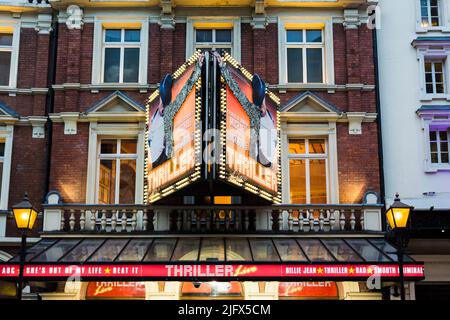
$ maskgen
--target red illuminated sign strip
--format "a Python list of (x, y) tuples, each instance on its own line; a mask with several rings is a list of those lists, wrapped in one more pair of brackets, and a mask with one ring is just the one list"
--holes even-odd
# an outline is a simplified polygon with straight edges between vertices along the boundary
[[(80, 266), (74, 265), (44, 265), (25, 265), (24, 276), (28, 278), (65, 278), (74, 277), (99, 278), (204, 278), (218, 279), (223, 278), (286, 278), (290, 279), (311, 278), (364, 278), (375, 276), (386, 278), (394, 278), (399, 276), (399, 269), (397, 265), (375, 265), (366, 264), (336, 265), (326, 264), (302, 265), (286, 264), (224, 265), (217, 264), (211, 265), (178, 265), (174, 264), (150, 265), (84, 265)], [(417, 264), (406, 264), (404, 268), (404, 275), (408, 278), (424, 278), (424, 266)], [(0, 278), (14, 278), (19, 276), (19, 265), (15, 264), (0, 265)]]

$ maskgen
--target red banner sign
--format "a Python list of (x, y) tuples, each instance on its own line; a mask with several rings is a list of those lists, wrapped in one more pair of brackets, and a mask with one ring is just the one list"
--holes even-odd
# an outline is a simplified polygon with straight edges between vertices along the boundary
[[(218, 265), (82, 265), (25, 265), (24, 276), (30, 278), (47, 277), (45, 278), (76, 277), (109, 278), (134, 278), (138, 277), (149, 278), (209, 278), (213, 279), (220, 278), (299, 278), (341, 278), (346, 279), (376, 276), (394, 278), (399, 276), (399, 268), (395, 265), (371, 265), (367, 264), (347, 265), (287, 265), (283, 264), (237, 265)], [(424, 278), (424, 265), (413, 264), (404, 265), (404, 276), (410, 278)], [(17, 277), (19, 273), (19, 265), (0, 265), (0, 278)]]

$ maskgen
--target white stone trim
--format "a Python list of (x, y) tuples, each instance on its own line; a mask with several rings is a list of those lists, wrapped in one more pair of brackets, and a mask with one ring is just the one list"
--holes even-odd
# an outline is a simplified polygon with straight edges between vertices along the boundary
[(323, 35), (323, 42), (324, 40), (323, 48), (324, 52), (323, 57), (323, 84), (330, 85), (335, 85), (334, 60), (333, 27), (333, 20), (331, 16), (325, 17), (316, 16), (312, 17), (291, 16), (287, 17), (281, 16), (278, 20), (278, 28), (279, 72), (279, 85), (288, 85), (287, 77), (286, 38), (286, 23), (316, 24), (319, 23), (324, 24)]
[(10, 74), (9, 85), (5, 86), (0, 86), (0, 89), (13, 89), (17, 88), (18, 64), (19, 57), (20, 41), (20, 36), (21, 22), (17, 20), (0, 20), (0, 27), (13, 28), (13, 36), (11, 56)]
[[(103, 71), (103, 23), (115, 23), (119, 22), (128, 23), (141, 23), (141, 35), (140, 56), (139, 79), (138, 83), (126, 83), (126, 85), (146, 85), (147, 83), (148, 45), (149, 47), (149, 20), (147, 16), (95, 16), (94, 21), (93, 51), (92, 66), (92, 80), (91, 78), (92, 85), (103, 85), (102, 77)], [(116, 83), (120, 85), (123, 83)]]
[(187, 17), (186, 22), (186, 59), (190, 58), (194, 52), (194, 25), (196, 22), (207, 23), (209, 22), (212, 23), (224, 22), (233, 24), (232, 48), (231, 52), (234, 59), (239, 62), (241, 61), (241, 21), (240, 17), (197, 17), (193, 16), (191, 17)]
[(137, 138), (137, 149), (136, 172), (136, 185), (135, 204), (143, 204), (144, 172), (144, 160), (145, 138), (145, 122), (133, 123), (103, 123), (91, 122), (89, 132), (88, 162), (86, 192), (86, 204), (91, 204), (96, 203), (97, 195), (97, 183), (98, 179), (97, 175), (98, 169), (98, 138), (101, 137), (122, 138), (133, 137)]

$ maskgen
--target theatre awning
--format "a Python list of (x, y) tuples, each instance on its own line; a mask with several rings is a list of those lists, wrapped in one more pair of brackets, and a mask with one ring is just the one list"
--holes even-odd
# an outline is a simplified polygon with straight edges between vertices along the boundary
[[(72, 279), (87, 280), (109, 279), (114, 280), (184, 280), (188, 281), (203, 280), (312, 280), (317, 279), (338, 281), (361, 280), (377, 276), (385, 280), (394, 280), (398, 278), (399, 272), (396, 249), (382, 238), (327, 238), (289, 237), (231, 236), (227, 237), (211, 236), (185, 236), (172, 237), (130, 238), (120, 237), (98, 238), (45, 238), (27, 250), (24, 278), (44, 281)], [(405, 256), (404, 276), (410, 280), (421, 280), (424, 276), (423, 264)], [(0, 279), (19, 277), (19, 257), (15, 257), (5, 263), (0, 264)]]

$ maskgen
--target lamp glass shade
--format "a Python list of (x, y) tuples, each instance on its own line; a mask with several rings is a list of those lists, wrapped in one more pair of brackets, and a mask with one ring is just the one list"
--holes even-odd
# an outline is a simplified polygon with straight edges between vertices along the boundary
[(37, 211), (32, 208), (13, 208), (13, 212), (15, 221), (18, 229), (25, 230), (31, 230), (33, 227), (38, 215)]
[(409, 217), (409, 216), (411, 209), (410, 207), (399, 208), (391, 207), (386, 213), (389, 224), (392, 229), (399, 228), (406, 228)]

